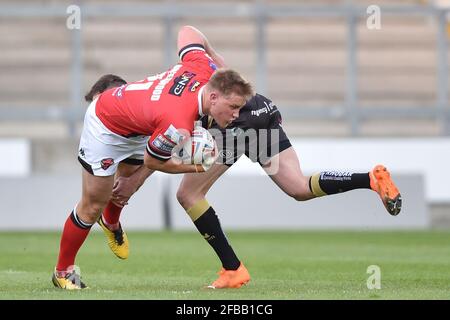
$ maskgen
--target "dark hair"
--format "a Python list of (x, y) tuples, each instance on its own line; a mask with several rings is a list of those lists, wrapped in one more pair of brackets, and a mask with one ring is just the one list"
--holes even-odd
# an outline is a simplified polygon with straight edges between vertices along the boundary
[(100, 77), (85, 96), (85, 100), (88, 102), (92, 102), (92, 99), (93, 101), (95, 95), (100, 94), (106, 90), (111, 88), (120, 86), (126, 84), (127, 82), (119, 76), (111, 74), (107, 74)]

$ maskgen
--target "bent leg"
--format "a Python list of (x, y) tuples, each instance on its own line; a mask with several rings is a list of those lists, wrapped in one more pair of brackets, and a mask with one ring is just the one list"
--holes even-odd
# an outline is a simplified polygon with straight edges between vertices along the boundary
[(82, 196), (81, 200), (66, 220), (61, 238), (59, 255), (56, 270), (60, 272), (59, 276), (63, 277), (65, 273), (70, 267), (74, 265), (76, 255), (79, 249), (84, 242), (89, 232), (91, 227), (97, 220), (107, 203), (111, 194), (113, 182), (113, 176), (101, 177), (92, 175), (83, 169), (82, 178)]
[[(245, 267), (239, 268), (241, 264), (229, 243), (223, 231), (219, 220), (214, 210), (209, 204), (205, 198), (206, 193), (217, 180), (229, 167), (222, 164), (214, 164), (212, 168), (205, 173), (185, 174), (177, 192), (177, 198), (179, 202), (184, 208), (198, 230), (203, 237), (210, 245), (214, 250), (221, 261), (222, 265), (225, 270), (235, 270), (239, 274)], [(219, 286), (217, 283), (213, 287), (226, 287), (231, 284), (226, 283)]]
[(311, 191), (309, 187), (309, 177), (304, 176), (301, 170), (297, 155), (292, 146), (288, 148), (270, 159), (270, 164), (263, 166), (263, 168), (277, 185), (281, 189), (288, 195), (299, 201), (309, 200), (316, 196)]
[(114, 176), (95, 176), (89, 173), (85, 170), (83, 170), (82, 194), (82, 198), (76, 207), (76, 211), (79, 217), (84, 221), (92, 224), (97, 221), (111, 197), (114, 180)]

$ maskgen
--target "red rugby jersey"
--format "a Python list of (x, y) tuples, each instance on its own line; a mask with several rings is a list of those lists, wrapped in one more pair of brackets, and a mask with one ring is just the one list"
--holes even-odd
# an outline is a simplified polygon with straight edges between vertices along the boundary
[(199, 44), (191, 44), (180, 50), (179, 54), (181, 62), (165, 72), (145, 79), (110, 89), (101, 94), (96, 105), (96, 114), (101, 121), (108, 129), (117, 134), (128, 137), (140, 135), (150, 136), (147, 148), (149, 154), (161, 160), (169, 160), (172, 150), (182, 137), (179, 130), (185, 130), (191, 133), (194, 126), (194, 122), (202, 115), (201, 94), (203, 87), (210, 78), (216, 68), (213, 62), (206, 53), (203, 46)]

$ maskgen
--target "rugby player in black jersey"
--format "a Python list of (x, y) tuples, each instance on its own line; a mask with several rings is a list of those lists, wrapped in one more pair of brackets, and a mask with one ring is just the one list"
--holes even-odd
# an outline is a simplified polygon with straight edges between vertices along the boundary
[[(278, 109), (270, 99), (256, 93), (240, 111), (239, 117), (225, 129), (221, 129), (212, 121), (204, 116), (201, 124), (210, 130), (217, 142), (220, 155), (215, 164), (205, 173), (185, 173), (177, 192), (177, 199), (190, 217), (198, 230), (214, 250), (222, 263), (222, 268), (219, 272), (219, 277), (208, 288), (238, 288), (250, 281), (250, 275), (230, 245), (222, 229), (216, 213), (205, 197), (212, 185), (245, 153), (252, 161), (259, 163), (276, 185), (288, 195), (299, 201), (305, 201), (314, 198), (359, 189), (370, 189), (378, 193), (387, 211), (394, 216), (400, 213), (402, 201), (399, 191), (392, 180), (390, 174), (384, 166), (378, 165), (368, 172), (358, 173), (324, 171), (310, 176), (303, 176), (297, 155), (281, 125), (283, 119)], [(152, 172), (143, 166), (128, 177), (121, 177), (116, 181), (111, 200), (118, 206), (122, 208)], [(111, 242), (114, 238), (109, 235), (109, 245), (113, 251), (119, 245)], [(113, 220), (118, 221), (121, 213), (116, 211)]]

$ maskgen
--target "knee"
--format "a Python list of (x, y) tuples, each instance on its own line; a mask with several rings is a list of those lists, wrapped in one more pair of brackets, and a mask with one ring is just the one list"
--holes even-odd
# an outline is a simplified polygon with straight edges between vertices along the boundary
[(298, 192), (296, 192), (289, 195), (297, 201), (306, 201), (311, 199), (312, 198), (313, 198), (312, 194), (300, 191)]
[(314, 196), (311, 191), (309, 187), (309, 182), (305, 180), (301, 183), (295, 188), (287, 192), (289, 196), (293, 198), (298, 201), (306, 201), (311, 199), (315, 197)]
[(190, 190), (192, 189), (180, 187), (177, 192), (176, 196), (178, 201), (182, 207), (186, 210), (187, 210), (194, 206), (197, 202), (205, 197), (205, 195), (203, 192), (195, 191)]
[(102, 213), (107, 203), (99, 202), (90, 202), (88, 203), (82, 203), (82, 205), (77, 207), (77, 214), (82, 220), (83, 221), (87, 223), (95, 223), (98, 219)]
[(180, 187), (177, 191), (177, 192), (176, 196), (179, 203), (185, 210), (187, 210), (189, 205), (189, 201), (190, 197), (189, 196), (189, 192), (184, 188)]

